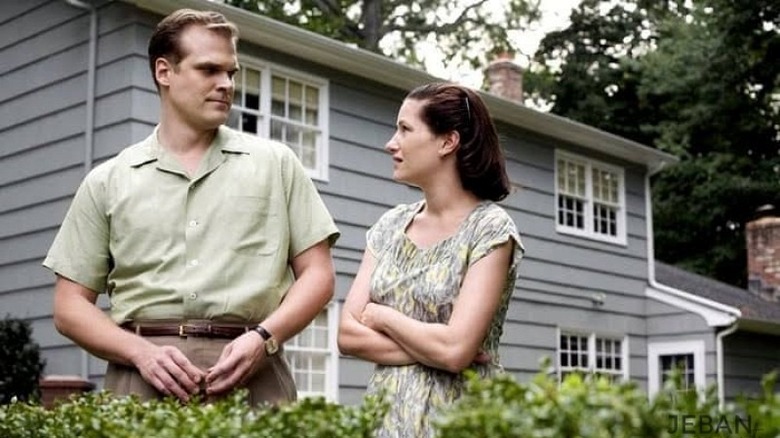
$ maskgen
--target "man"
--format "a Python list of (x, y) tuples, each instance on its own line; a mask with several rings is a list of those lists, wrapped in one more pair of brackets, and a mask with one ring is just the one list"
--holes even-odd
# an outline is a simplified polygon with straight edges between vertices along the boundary
[[(195, 393), (211, 398), (223, 396), (235, 388), (248, 387), (251, 403), (292, 401), (297, 397), (292, 377), (278, 346), (305, 328), (333, 296), (334, 272), (329, 248), (340, 235), (305, 171), (289, 147), (224, 128), (232, 102), (234, 87), (233, 76), (239, 68), (236, 54), (237, 28), (219, 13), (179, 10), (160, 21), (149, 42), (149, 62), (161, 100), (160, 121), (152, 135), (92, 170), (81, 185), (43, 265), (55, 272), (54, 322), (58, 330), (84, 348), (109, 362), (104, 386), (118, 394), (137, 393), (144, 399), (170, 395), (187, 402)], [(111, 304), (109, 317), (96, 304), (98, 294), (107, 291)]]

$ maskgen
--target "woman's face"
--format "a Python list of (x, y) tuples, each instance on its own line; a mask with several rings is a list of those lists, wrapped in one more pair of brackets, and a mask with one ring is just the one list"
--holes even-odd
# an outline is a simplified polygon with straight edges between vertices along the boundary
[(405, 99), (398, 113), (395, 133), (384, 147), (392, 156), (394, 165), (393, 180), (419, 186), (436, 171), (441, 162), (438, 151), (442, 141), (441, 137), (434, 134), (424, 122), (420, 115), (425, 102), (413, 99)]

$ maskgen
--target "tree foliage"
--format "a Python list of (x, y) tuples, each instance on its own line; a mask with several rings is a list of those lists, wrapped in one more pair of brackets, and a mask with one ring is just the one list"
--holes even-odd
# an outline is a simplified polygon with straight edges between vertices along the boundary
[(484, 66), (492, 54), (517, 50), (510, 35), (514, 32), (518, 33), (540, 17), (536, 0), (468, 0), (464, 1), (448, 0), (419, 0), (415, 1), (385, 0), (225, 0), (230, 4), (384, 55), (412, 65), (421, 66), (427, 55), (421, 51), (420, 43), (425, 42), (436, 46), (448, 64), (461, 65), (466, 64), (473, 67)]
[(780, 4), (771, 0), (744, 2), (729, 0), (664, 1), (634, 0), (628, 1), (586, 0), (572, 14), (569, 28), (547, 35), (538, 50), (528, 86), (535, 97), (552, 101), (552, 111), (677, 155), (682, 162), (657, 174), (653, 180), (653, 196), (656, 256), (660, 259), (742, 287), (747, 279), (744, 227), (759, 206), (769, 203), (780, 206), (780, 53)]

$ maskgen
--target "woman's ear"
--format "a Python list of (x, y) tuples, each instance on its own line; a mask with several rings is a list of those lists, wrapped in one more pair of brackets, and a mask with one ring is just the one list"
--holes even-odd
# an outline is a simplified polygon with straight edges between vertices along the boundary
[(443, 158), (448, 155), (455, 152), (459, 148), (460, 144), (460, 136), (458, 131), (454, 130), (449, 133), (442, 135), (442, 142), (439, 148), (439, 155)]

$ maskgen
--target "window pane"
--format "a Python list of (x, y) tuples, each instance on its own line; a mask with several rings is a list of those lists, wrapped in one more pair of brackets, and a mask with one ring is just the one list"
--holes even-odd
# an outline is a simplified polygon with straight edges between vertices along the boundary
[(678, 369), (681, 373), (683, 389), (688, 389), (693, 387), (695, 382), (694, 364), (693, 360), (694, 360), (693, 354), (679, 354), (677, 355), (663, 355), (659, 357), (661, 377), (662, 382), (668, 381), (673, 370)]
[(287, 85), (286, 80), (277, 76), (273, 76), (272, 81), (272, 114), (282, 117), (286, 117), (286, 107), (285, 105), (287, 101)]
[(260, 72), (250, 68), (246, 68), (244, 77), (246, 88), (245, 90), (246, 98), (244, 105), (246, 108), (259, 110), (260, 106)]
[(303, 98), (303, 88), (300, 83), (290, 80), (288, 83), (288, 94), (287, 98), (288, 106), (288, 118), (295, 121), (302, 121), (302, 105), (304, 101)]
[(584, 197), (586, 192), (585, 187), (585, 169), (584, 165), (568, 161), (564, 159), (559, 159), (557, 163), (558, 183), (558, 191), (570, 195)]
[(300, 396), (325, 395), (326, 387), (326, 377), (329, 371), (332, 349), (329, 343), (328, 328), (328, 313), (331, 309), (327, 308), (319, 313), (315, 320), (300, 333), (285, 344), (285, 354), (294, 377)]
[(619, 200), (617, 195), (618, 181), (618, 176), (616, 173), (600, 169), (594, 168), (593, 171), (593, 195), (595, 200), (615, 204), (617, 204)]
[(305, 123), (312, 126), (317, 126), (318, 122), (318, 114), (316, 110), (307, 108), (306, 110), (305, 119)]
[(593, 204), (593, 217), (594, 233), (612, 236), (617, 236), (617, 213), (615, 208), (613, 207), (600, 204)]
[(243, 113), (241, 119), (242, 123), (241, 127), (241, 131), (245, 132), (256, 133), (258, 132), (257, 116), (250, 114)]
[(306, 86), (305, 90), (306, 96), (305, 103), (307, 109), (315, 111), (319, 108), (319, 89), (311, 86)]
[(584, 206), (581, 200), (573, 198), (563, 195), (559, 195), (558, 202), (559, 208), (559, 212), (558, 216), (560, 225), (582, 229), (583, 229), (584, 215)]
[(313, 373), (311, 376), (311, 382), (310, 391), (316, 393), (325, 393), (325, 375), (320, 373)]
[(278, 120), (272, 119), (271, 124), (270, 137), (275, 140), (284, 141), (284, 124)]

